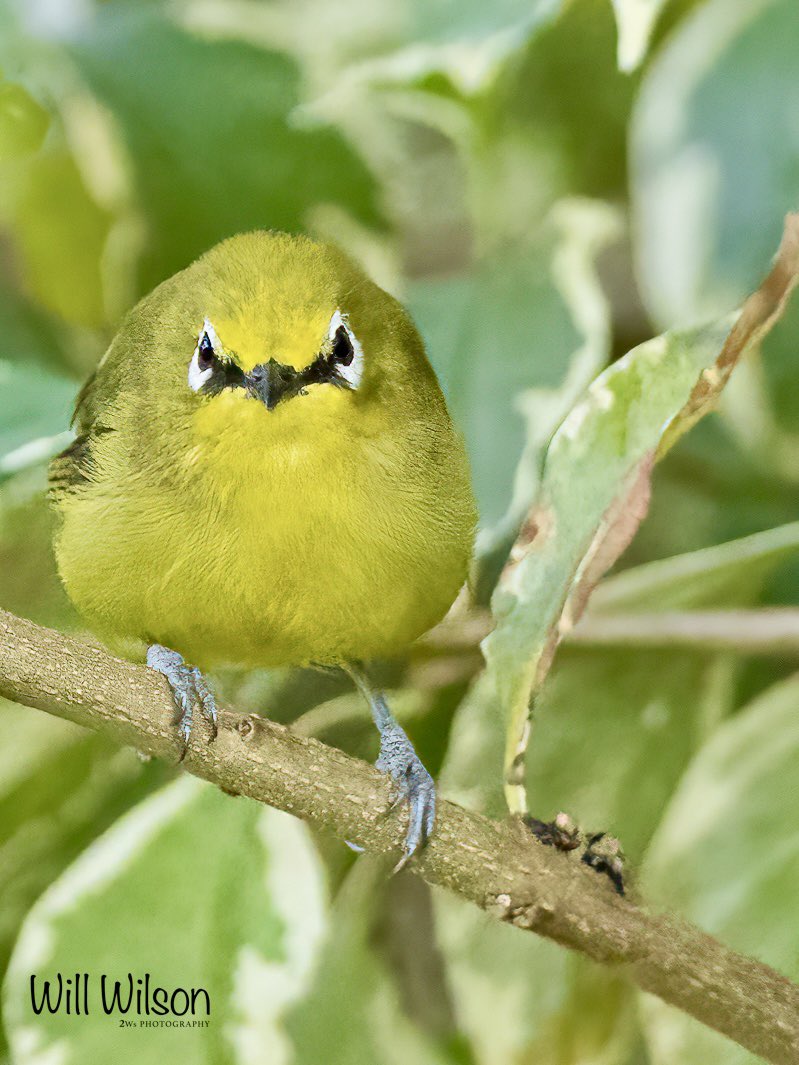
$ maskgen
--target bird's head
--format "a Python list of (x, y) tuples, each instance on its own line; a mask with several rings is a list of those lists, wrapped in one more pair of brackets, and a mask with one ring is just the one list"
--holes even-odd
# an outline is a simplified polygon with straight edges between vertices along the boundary
[(372, 282), (339, 249), (307, 239), (277, 233), (257, 232), (234, 237), (220, 244), (153, 293), (134, 322), (134, 332), (141, 335), (139, 350), (149, 348), (159, 390), (168, 390), (170, 408), (199, 442), (220, 442), (235, 449), (238, 440), (267, 447), (282, 439), (342, 440), (361, 431), (369, 436), (390, 411), (407, 416), (424, 399), (436, 401), (438, 390), (417, 331), (398, 302)]

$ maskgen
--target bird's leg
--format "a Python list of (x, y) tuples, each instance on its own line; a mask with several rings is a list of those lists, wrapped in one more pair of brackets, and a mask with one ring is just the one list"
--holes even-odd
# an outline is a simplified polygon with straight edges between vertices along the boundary
[(409, 805), (409, 824), (405, 840), (404, 854), (395, 871), (399, 870), (427, 840), (432, 832), (435, 818), (436, 796), (434, 781), (418, 757), (410, 740), (391, 712), (382, 693), (373, 690), (364, 672), (360, 667), (349, 665), (345, 668), (369, 704), (375, 724), (380, 734), (380, 753), (376, 763), (377, 768), (391, 777), (398, 787), (398, 801), (407, 801)]
[(159, 644), (153, 644), (147, 649), (147, 666), (165, 676), (171, 687), (177, 711), (176, 719), (184, 745), (183, 758), (187, 749), (191, 732), (193, 708), (196, 702), (212, 726), (212, 738), (216, 736), (217, 728), (217, 711), (215, 699), (199, 669), (186, 664), (180, 654)]

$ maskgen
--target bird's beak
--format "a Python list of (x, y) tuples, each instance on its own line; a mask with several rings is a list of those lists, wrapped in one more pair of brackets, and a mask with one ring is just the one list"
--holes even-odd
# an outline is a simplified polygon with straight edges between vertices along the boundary
[(298, 391), (297, 372), (294, 367), (282, 364), (271, 358), (269, 361), (255, 366), (251, 372), (246, 375), (247, 388), (250, 394), (261, 401), (270, 412), (280, 401), (293, 395)]

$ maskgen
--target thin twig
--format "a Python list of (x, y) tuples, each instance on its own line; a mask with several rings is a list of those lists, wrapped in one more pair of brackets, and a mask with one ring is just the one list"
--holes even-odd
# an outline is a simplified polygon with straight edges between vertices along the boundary
[(643, 612), (586, 615), (569, 635), (568, 643), (591, 646), (676, 647), (694, 650), (731, 651), (742, 654), (799, 656), (799, 608), (764, 608), (726, 610)]
[[(433, 839), (413, 868), (423, 879), (463, 896), (505, 921), (547, 937), (601, 962), (623, 968), (640, 987), (655, 994), (776, 1065), (794, 1065), (799, 1059), (799, 988), (764, 964), (731, 951), (695, 927), (668, 916), (653, 916), (615, 893), (610, 883), (573, 858), (537, 843), (518, 821), (497, 822), (442, 800)], [(196, 776), (313, 822), (372, 851), (390, 851), (404, 838), (404, 813), (386, 816), (392, 798), (387, 780), (371, 766), (259, 716), (225, 711), (220, 714), (218, 738), (193, 736), (183, 767)], [(177, 763), (180, 751), (171, 696), (165, 680), (143, 667), (111, 657), (105, 651), (0, 611), (0, 695), (105, 733), (120, 743)]]
[[(564, 644), (591, 647), (677, 647), (689, 650), (730, 651), (742, 654), (788, 656), (799, 656), (799, 609), (792, 607), (763, 607), (751, 609), (739, 609), (597, 612), (589, 610), (565, 639)], [(419, 657), (436, 656), (479, 655), (479, 642), (490, 632), (491, 620), (488, 612), (475, 612), (463, 618), (446, 619), (419, 641), (416, 647)]]

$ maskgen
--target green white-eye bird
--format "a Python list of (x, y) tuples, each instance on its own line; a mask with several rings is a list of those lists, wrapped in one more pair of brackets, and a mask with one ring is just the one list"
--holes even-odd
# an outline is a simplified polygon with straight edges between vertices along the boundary
[(404, 854), (411, 855), (433, 830), (435, 785), (381, 695), (369, 685), (363, 662), (396, 655), (443, 617), (465, 581), (477, 518), (462, 438), (454, 429), (418, 332), (402, 307), (336, 248), (300, 237), (258, 231), (228, 239), (154, 290), (133, 309), (77, 401), (74, 443), (51, 463), (52, 494), (59, 517), (55, 553), (66, 590), (91, 627), (112, 642), (135, 639), (148, 645), (147, 663), (170, 680), (187, 744), (195, 704), (215, 722), (215, 700), (200, 671), (223, 665), (265, 667), (317, 665), (345, 668), (368, 699), (382, 739), (378, 766), (392, 777), (411, 808)]

